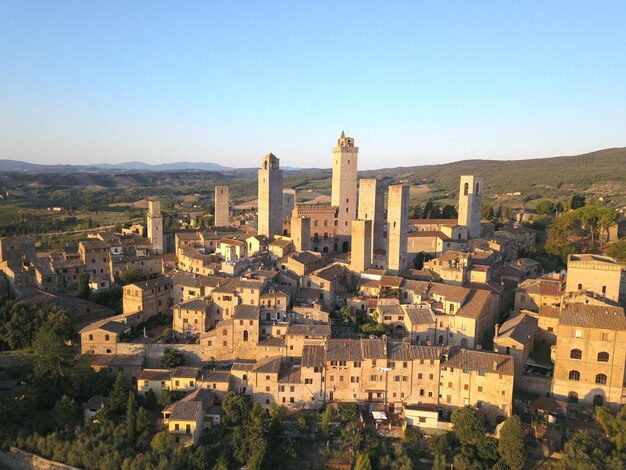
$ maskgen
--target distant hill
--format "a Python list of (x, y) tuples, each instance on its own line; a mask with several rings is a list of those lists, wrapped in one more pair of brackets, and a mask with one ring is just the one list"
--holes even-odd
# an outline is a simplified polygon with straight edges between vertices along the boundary
[(117, 164), (107, 164), (75, 165), (65, 164), (67, 165), (54, 165), (35, 164), (21, 161), (13, 160), (0, 159), (0, 172), (34, 172), (57, 173), (80, 172), (107, 172), (130, 171), (182, 171), (189, 170), (212, 171), (221, 171), (233, 169), (215, 163), (205, 162), (179, 162), (159, 164), (150, 164), (142, 162), (129, 162)]
[(451, 191), (458, 191), (459, 177), (465, 174), (482, 175), (485, 179), (485, 190), (492, 193), (523, 192), (538, 190), (565, 189), (583, 191), (594, 185), (612, 183), (622, 186), (626, 193), (626, 148), (612, 148), (575, 156), (566, 156), (520, 160), (469, 160), (443, 164), (409, 167), (401, 167), (359, 172), (361, 177), (372, 177), (376, 176), (389, 177), (398, 182), (404, 180), (414, 184), (424, 183), (432, 184), (441, 189)]

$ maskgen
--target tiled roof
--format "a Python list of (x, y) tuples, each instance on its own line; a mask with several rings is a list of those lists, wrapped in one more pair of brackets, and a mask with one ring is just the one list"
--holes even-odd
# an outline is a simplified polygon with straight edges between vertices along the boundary
[(326, 360), (326, 352), (324, 346), (316, 345), (306, 345), (303, 347), (302, 358), (302, 367), (322, 367)]
[(402, 307), (408, 316), (411, 324), (414, 325), (427, 324), (431, 324), (435, 321), (435, 317), (433, 312), (431, 308), (426, 306), (421, 306), (403, 305)]
[(280, 347), (284, 347), (285, 345), (285, 338), (283, 337), (269, 337), (259, 341), (258, 344), (259, 347), (273, 347), (271, 348)]
[(296, 253), (290, 256), (291, 259), (305, 265), (314, 263), (320, 260), (320, 257), (308, 251), (303, 251), (305, 252)]
[(171, 379), (172, 370), (168, 369), (144, 369), (141, 373), (138, 379), (139, 381), (143, 380), (158, 381), (166, 381)]
[(403, 278), (398, 276), (382, 275), (380, 281), (380, 285), (383, 287), (399, 288), (402, 284), (403, 280)]
[(596, 305), (577, 303), (572, 303), (564, 305), (560, 320), (560, 325), (576, 326), (591, 328), (619, 330), (626, 330), (626, 318), (623, 307), (614, 307), (603, 305)]
[(275, 356), (258, 360), (255, 366), (253, 367), (252, 372), (261, 373), (278, 373), (280, 369), (282, 358), (281, 356)]
[(200, 372), (200, 369), (196, 367), (188, 367), (182, 366), (175, 368), (172, 374), (172, 377), (179, 378), (197, 378)]
[(464, 349), (452, 346), (449, 350), (448, 360), (441, 364), (448, 367), (488, 373), (494, 373), (506, 375), (514, 375), (514, 368), (513, 359), (511, 356), (489, 352), (488, 351)]
[(331, 282), (335, 280), (340, 276), (344, 274), (345, 268), (338, 264), (334, 264), (323, 268), (311, 273), (312, 276), (315, 276), (325, 280)]
[(280, 368), (279, 377), (279, 383), (301, 383), (301, 367), (289, 364), (285, 364), (283, 363)]
[(446, 301), (457, 303), (461, 303), (468, 297), (470, 293), (469, 289), (463, 287), (450, 285), (440, 284), (432, 284), (430, 289), (430, 293), (434, 295), (438, 295), (444, 297)]
[(287, 331), (287, 335), (295, 335), (318, 336), (331, 336), (331, 329), (330, 325), (316, 324), (290, 324)]
[(205, 299), (196, 298), (185, 301), (173, 306), (173, 308), (177, 308), (187, 310), (200, 311), (204, 311), (209, 307), (208, 303)]
[(472, 289), (469, 297), (459, 310), (456, 316), (475, 319), (486, 312), (486, 309), (490, 300), (491, 293), (489, 291), (476, 289)]
[(202, 403), (197, 401), (177, 401), (174, 405), (171, 413), (169, 419), (171, 421), (196, 421), (200, 415), (203, 411)]
[(231, 372), (227, 370), (225, 371), (212, 370), (202, 371), (202, 380), (205, 382), (209, 382), (222, 383), (229, 382), (230, 376), (231, 376)]
[(530, 339), (538, 330), (538, 318), (523, 314), (519, 314), (509, 319), (501, 325), (498, 336), (493, 340), (497, 342), (501, 340), (509, 338), (521, 344), (526, 344)]
[(353, 361), (360, 361), (364, 358), (362, 354), (360, 340), (356, 339), (329, 339), (326, 355), (326, 361), (336, 361), (340, 360)]
[(236, 306), (233, 318), (237, 320), (245, 319), (250, 320), (258, 320), (259, 318), (260, 310), (259, 306), (241, 304)]
[(130, 330), (130, 326), (128, 324), (124, 323), (105, 319), (91, 324), (87, 326), (80, 330), (80, 333), (83, 333), (100, 329), (106, 331), (118, 334), (122, 334)]
[(377, 306), (377, 310), (383, 315), (403, 315), (404, 311), (400, 305), (395, 303), (393, 304), (384, 304), (379, 302)]
[(445, 348), (437, 346), (423, 346), (411, 345), (403, 342), (390, 340), (388, 343), (388, 355), (390, 360), (405, 360), (407, 361), (415, 359), (434, 360), (438, 361), (445, 350)]
[(163, 277), (159, 278), (153, 279), (132, 284), (128, 287), (135, 287), (139, 289), (145, 290), (150, 289), (166, 286), (172, 285), (172, 280), (168, 277)]
[(385, 340), (381, 339), (360, 339), (361, 345), (363, 358), (370, 359), (385, 359), (387, 355), (386, 354), (385, 345), (386, 347)]

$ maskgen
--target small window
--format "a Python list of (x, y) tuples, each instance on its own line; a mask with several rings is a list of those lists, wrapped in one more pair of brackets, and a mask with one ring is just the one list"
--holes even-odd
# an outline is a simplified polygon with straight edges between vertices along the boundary
[(570, 358), (573, 359), (582, 359), (582, 351), (579, 349), (572, 349), (570, 352)]
[(599, 352), (597, 356), (597, 361), (600, 362), (609, 362), (609, 354), (606, 352)]
[(607, 376), (604, 374), (597, 374), (595, 379), (595, 383), (598, 384), (606, 384), (607, 382)]
[(576, 370), (573, 370), (569, 372), (569, 380), (578, 381), (580, 380), (580, 372)]

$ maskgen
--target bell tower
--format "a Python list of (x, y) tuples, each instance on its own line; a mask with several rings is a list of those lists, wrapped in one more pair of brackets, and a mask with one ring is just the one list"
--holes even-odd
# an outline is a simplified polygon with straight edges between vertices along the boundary
[(337, 142), (337, 146), (333, 148), (332, 191), (332, 205), (338, 207), (337, 226), (335, 230), (335, 235), (346, 236), (351, 236), (351, 222), (356, 219), (357, 211), (357, 182), (358, 150), (352, 137), (346, 137), (343, 131)]

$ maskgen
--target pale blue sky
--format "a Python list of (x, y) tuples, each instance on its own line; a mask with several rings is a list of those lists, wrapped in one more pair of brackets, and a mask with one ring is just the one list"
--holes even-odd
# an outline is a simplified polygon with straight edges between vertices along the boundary
[(232, 166), (258, 166), (264, 153), (274, 152), (285, 166), (330, 167), (330, 152), (342, 129), (355, 138), (360, 150), (360, 169), (436, 163), (472, 158), (508, 159), (573, 154), (626, 144), (626, 1), (384, 1), (238, 1), (58, 1), (0, 0), (0, 157), (45, 163), (213, 161)]

